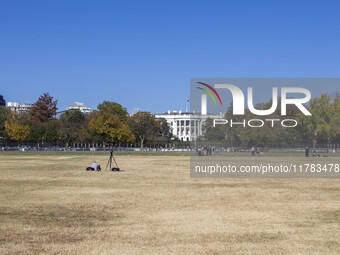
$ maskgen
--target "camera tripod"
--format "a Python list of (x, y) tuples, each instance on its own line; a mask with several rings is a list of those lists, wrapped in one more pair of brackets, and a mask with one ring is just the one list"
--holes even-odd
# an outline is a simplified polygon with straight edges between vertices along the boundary
[[(109, 165), (110, 168), (109, 169), (113, 171), (120, 171), (120, 169), (113, 155), (113, 150), (111, 150), (110, 153), (110, 157), (108, 161), (107, 165), (105, 169), (106, 172), (107, 169)], [(111, 168), (112, 166), (112, 161), (114, 161), (114, 162), (116, 166), (117, 167)]]

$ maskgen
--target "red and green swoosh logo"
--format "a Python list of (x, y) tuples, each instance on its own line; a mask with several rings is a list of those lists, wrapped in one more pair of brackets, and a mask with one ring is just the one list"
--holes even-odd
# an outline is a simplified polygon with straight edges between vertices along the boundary
[[(216, 90), (211, 86), (205, 83), (200, 82), (196, 82), (210, 89), (217, 97), (222, 107), (222, 102), (220, 97)], [(208, 90), (204, 88), (198, 87), (196, 88), (199, 89), (207, 93), (213, 100), (215, 104), (216, 106), (217, 104), (217, 103), (213, 94)]]

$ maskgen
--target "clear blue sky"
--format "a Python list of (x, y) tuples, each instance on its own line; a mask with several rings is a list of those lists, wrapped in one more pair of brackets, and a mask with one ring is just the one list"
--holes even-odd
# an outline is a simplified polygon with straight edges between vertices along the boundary
[(190, 78), (197, 77), (339, 77), (340, 57), (340, 1), (166, 1), (28, 1), (0, 0), (0, 93), (9, 101), (34, 102), (44, 92), (48, 92), (59, 101), (59, 108), (63, 109), (72, 102), (79, 101), (92, 108), (104, 100), (116, 101), (131, 110), (136, 107), (153, 112), (184, 109), (186, 98), (189, 94)]

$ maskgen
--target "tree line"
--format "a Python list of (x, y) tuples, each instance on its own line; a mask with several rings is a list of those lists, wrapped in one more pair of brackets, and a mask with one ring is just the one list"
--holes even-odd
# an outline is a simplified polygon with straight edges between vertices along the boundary
[[(232, 121), (241, 122), (245, 119), (260, 119), (264, 121), (267, 119), (275, 119), (279, 120), (288, 119), (295, 119), (299, 124), (293, 128), (282, 127), (281, 125), (275, 125), (275, 129), (268, 124), (258, 128), (253, 128), (248, 126), (236, 125), (232, 127), (229, 125), (216, 125), (216, 128), (212, 127), (212, 119), (208, 119), (202, 128), (204, 132), (204, 139), (210, 141), (217, 141), (221, 144), (232, 147), (249, 147), (253, 146), (268, 147), (300, 147), (304, 146), (317, 147), (335, 146), (339, 147), (340, 141), (340, 95), (331, 96), (327, 94), (323, 94), (319, 97), (313, 98), (306, 107), (313, 116), (306, 116), (294, 105), (287, 105), (287, 116), (281, 116), (281, 108), (278, 106), (277, 110), (272, 114), (268, 116), (257, 116), (246, 110), (244, 116), (233, 116), (232, 111), (232, 103), (225, 115), (226, 120), (234, 119)], [(255, 109), (268, 109), (272, 106), (272, 101), (256, 105)]]
[(60, 145), (72, 146), (75, 144), (98, 144), (110, 146), (132, 144), (138, 144), (142, 149), (145, 143), (152, 143), (160, 145), (169, 142), (171, 137), (170, 128), (165, 119), (156, 119), (155, 116), (148, 112), (139, 112), (131, 116), (123, 106), (115, 102), (105, 101), (97, 106), (97, 109), (88, 114), (84, 114), (78, 110), (68, 110), (62, 113), (57, 120), (57, 101), (46, 92), (38, 99), (28, 113), (19, 114), (12, 111), (5, 107), (0, 107), (0, 135), (4, 145), (14, 143), (19, 144)]
[[(62, 113), (57, 120), (57, 100), (45, 92), (35, 103), (28, 113), (18, 114), (5, 107), (0, 106), (0, 139), (3, 145), (17, 144), (73, 146), (75, 144), (91, 144), (113, 146), (132, 144), (142, 147), (147, 143), (158, 146), (176, 142), (177, 138), (171, 136), (170, 127), (165, 119), (157, 119), (150, 112), (139, 112), (131, 116), (123, 106), (115, 102), (105, 101), (98, 105), (96, 110), (88, 114), (84, 114), (78, 110), (69, 110)], [(281, 116), (281, 110), (279, 105), (274, 113), (268, 116), (256, 116), (246, 109), (244, 116), (233, 116), (232, 103), (225, 115), (226, 119), (241, 122), (245, 119), (275, 119), (279, 120), (288, 119), (295, 119), (299, 124), (293, 128), (287, 128), (277, 125), (273, 129), (269, 124), (259, 128), (244, 127), (240, 125), (218, 125), (214, 128), (212, 124), (213, 119), (209, 119), (202, 125), (203, 135), (198, 142), (211, 141), (216, 142), (222, 146), (235, 147), (249, 147), (253, 146), (268, 147), (295, 147), (308, 146), (312, 147), (333, 145), (340, 146), (340, 98), (339, 94), (333, 97), (327, 94), (323, 94), (319, 97), (313, 98), (306, 107), (311, 112), (313, 116), (305, 116), (295, 105), (287, 105), (287, 116)], [(266, 103), (257, 104), (255, 109), (269, 109), (273, 103), (270, 101)]]

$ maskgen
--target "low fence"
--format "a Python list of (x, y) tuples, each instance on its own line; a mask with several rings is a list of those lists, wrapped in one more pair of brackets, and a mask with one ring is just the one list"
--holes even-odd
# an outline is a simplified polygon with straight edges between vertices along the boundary
[[(59, 151), (82, 152), (82, 151), (87, 152), (115, 151), (130, 152), (183, 152), (197, 151), (197, 147), (183, 146), (173, 147), (169, 148), (161, 147), (145, 147), (142, 149), (139, 147), (124, 147), (120, 146), (106, 147), (70, 147), (50, 146), (46, 147), (16, 146), (11, 147), (7, 146), (5, 147), (0, 147), (1, 151), (55, 151), (55, 152)], [(288, 148), (257, 148), (257, 152), (275, 152), (280, 153), (289, 152), (304, 153), (306, 148), (302, 147), (297, 148), (295, 147), (290, 147)], [(251, 152), (251, 148), (235, 148), (227, 147), (229, 148), (221, 147), (213, 147), (218, 152)], [(310, 153), (333, 153), (340, 152), (340, 148), (310, 148)]]
[(139, 147), (84, 147), (41, 147), (19, 146), (13, 146), (11, 147), (7, 146), (0, 149), (3, 151), (62, 151), (66, 152), (68, 151), (72, 152), (76, 151), (79, 152), (83, 151), (92, 152), (99, 151), (97, 152), (104, 151), (111, 151), (111, 150), (115, 151), (136, 152), (145, 152), (152, 151), (156, 152), (158, 151), (162, 152), (181, 151), (191, 151), (190, 147), (176, 147), (171, 148), (153, 147), (145, 147), (142, 149)]

